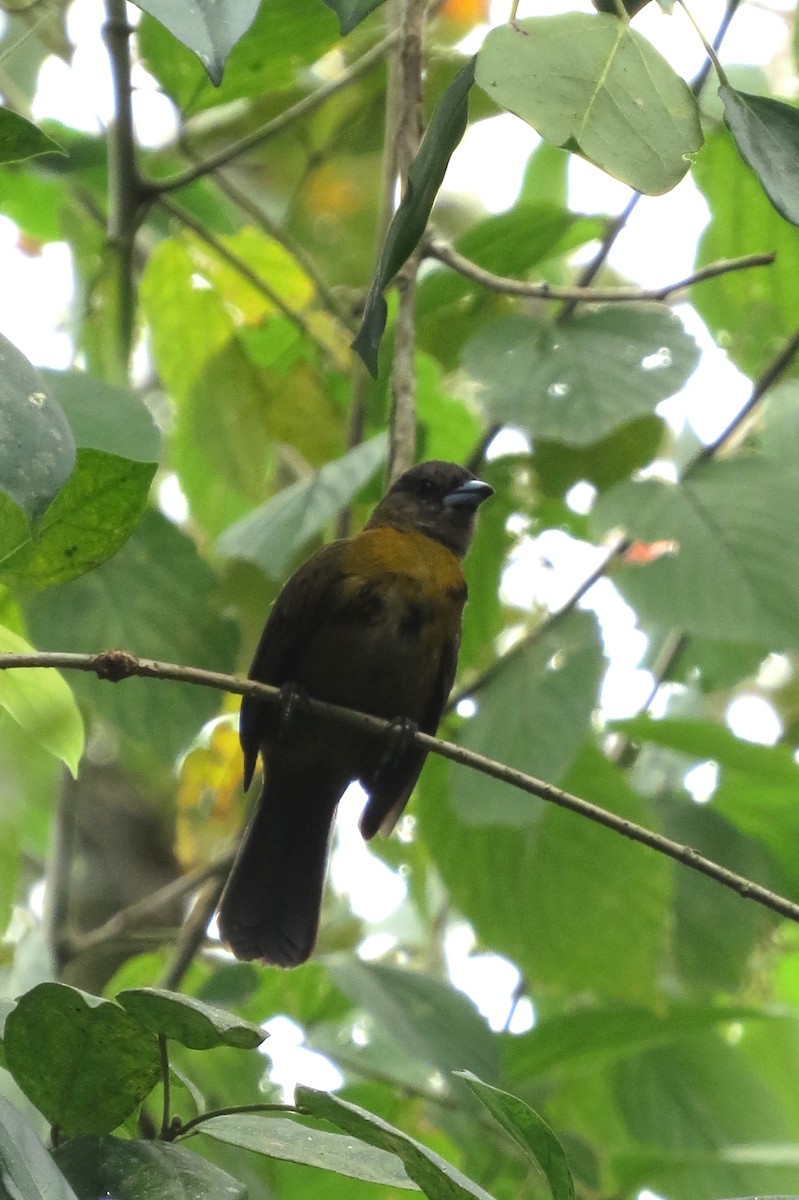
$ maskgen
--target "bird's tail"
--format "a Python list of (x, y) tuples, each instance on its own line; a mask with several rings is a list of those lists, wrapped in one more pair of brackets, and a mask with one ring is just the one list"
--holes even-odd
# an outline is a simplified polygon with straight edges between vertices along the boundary
[(237, 958), (244, 960), (258, 959), (282, 967), (294, 967), (309, 958), (316, 941), (333, 817), (347, 781), (340, 782), (315, 764), (299, 770), (296, 761), (283, 773), (270, 767), (264, 788), (246, 830), (220, 902), (219, 930)]

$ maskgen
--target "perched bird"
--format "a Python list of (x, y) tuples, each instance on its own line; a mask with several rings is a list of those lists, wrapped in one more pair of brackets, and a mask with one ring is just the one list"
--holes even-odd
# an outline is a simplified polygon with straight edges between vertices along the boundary
[(434, 735), (455, 676), (467, 587), (460, 565), (472, 538), (476, 509), (494, 490), (458, 465), (433, 460), (412, 468), (398, 478), (376, 508), (361, 533), (319, 549), (288, 579), (270, 612), (248, 678), (399, 722), (399, 736), (377, 735), (311, 714), (299, 704), (282, 707), (245, 696), (241, 706), (240, 727), (245, 789), (251, 783), (259, 751), (264, 765), (264, 788), (246, 829), (220, 903), (219, 924), (222, 936), (238, 958), (292, 967), (308, 959), (316, 940), (332, 823), (339, 800), (352, 780), (359, 780), (369, 797), (359, 824), (364, 838), (392, 830), (424, 765), (425, 752), (401, 732), (409, 723)]

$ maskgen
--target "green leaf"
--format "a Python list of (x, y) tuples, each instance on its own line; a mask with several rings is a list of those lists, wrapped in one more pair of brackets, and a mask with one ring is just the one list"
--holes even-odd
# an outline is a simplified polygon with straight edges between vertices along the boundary
[(134, 392), (112, 386), (82, 371), (60, 371), (45, 369), (40, 372), (45, 383), (64, 411), (78, 446), (119, 456), (136, 462), (158, 463), (160, 455), (161, 436), (148, 408)]
[(19, 1112), (4, 1096), (0, 1096), (0, 1194), (10, 1200), (78, 1200), (72, 1189), (32, 1128)]
[(20, 115), (6, 108), (0, 108), (0, 163), (15, 162), (39, 155), (53, 153), (65, 155), (65, 151), (58, 144), (35, 125)]
[[(230, 623), (221, 619), (213, 606), (218, 580), (189, 539), (160, 515), (149, 511), (133, 535), (114, 558), (90, 574), (28, 597), (25, 610), (32, 638), (40, 649), (60, 649), (65, 643), (77, 652), (94, 653), (106, 647), (122, 647), (141, 655), (229, 672), (234, 666), (235, 630)], [(220, 697), (208, 689), (145, 679), (130, 679), (114, 686), (83, 673), (75, 682), (76, 694), (131, 738), (147, 746), (170, 764), (208, 719), (218, 711)]]
[(256, 509), (225, 531), (218, 540), (217, 549), (224, 555), (252, 561), (274, 580), (282, 578), (296, 555), (312, 539), (324, 531), (331, 519), (351, 502), (374, 475), (385, 459), (388, 435), (380, 434), (350, 451), (340, 459), (326, 465), (308, 479), (299, 481), (282, 490), (276, 497)]
[(681, 389), (698, 363), (699, 349), (675, 315), (659, 305), (613, 305), (578, 313), (565, 325), (555, 325), (520, 313), (486, 324), (463, 348), (463, 367), (478, 385), (481, 402), (488, 419), (521, 427), (535, 437), (586, 447), (635, 419), (653, 411), (659, 403)]
[(253, 1049), (261, 1044), (268, 1035), (261, 1027), (214, 1006), (193, 998), (156, 988), (141, 988), (120, 991), (115, 1000), (145, 1028), (151, 1032), (179, 1042), (192, 1049), (204, 1050), (223, 1045), (244, 1049)]
[[(796, 313), (799, 309), (799, 242), (794, 229), (775, 210), (752, 171), (744, 164), (731, 136), (726, 131), (709, 138), (693, 168), (692, 174), (707, 203), (712, 217), (699, 242), (696, 266), (701, 267), (719, 259), (766, 251), (776, 252), (775, 262), (767, 268), (725, 274), (696, 285), (691, 292), (691, 301), (716, 339), (739, 368), (752, 377), (757, 377), (780, 351), (796, 328)], [(799, 365), (795, 360), (787, 372), (796, 376)]]
[(549, 1185), (553, 1200), (574, 1200), (574, 1184), (563, 1149), (551, 1128), (537, 1113), (519, 1098), (489, 1085), (469, 1072), (458, 1072), (504, 1130), (522, 1150), (543, 1172)]
[(329, 1094), (306, 1087), (298, 1087), (296, 1094), (298, 1104), (314, 1116), (329, 1121), (349, 1135), (377, 1148), (388, 1151), (401, 1159), (408, 1175), (430, 1200), (492, 1200), (486, 1192), (434, 1152), (379, 1118), (354, 1105)]
[(351, 959), (342, 959), (329, 962), (328, 970), (335, 983), (359, 1007), (363, 1008), (408, 1054), (436, 1067), (445, 1075), (459, 1068), (471, 1068), (492, 1079), (499, 1078), (498, 1044), (470, 999), (446, 984), (422, 973)]
[(724, 105), (725, 119), (742, 157), (755, 172), (775, 208), (787, 220), (795, 225), (799, 224), (799, 111), (793, 106), (781, 101), (737, 91), (728, 85), (721, 85), (718, 91)]
[(42, 983), (21, 997), (5, 1024), (6, 1065), (21, 1089), (50, 1122), (70, 1137), (85, 1132), (106, 1133), (120, 1124), (152, 1090), (160, 1075), (158, 1041), (117, 1005), (58, 983)]
[(584, 480), (590, 482), (601, 492), (650, 463), (664, 439), (664, 422), (658, 417), (650, 415), (637, 418), (590, 445), (575, 447), (559, 442), (536, 439), (533, 448), (532, 460), (538, 484), (545, 495), (559, 498), (564, 496), (574, 484)]
[[(430, 761), (421, 778), (419, 811), (420, 831), (459, 911), (471, 922), (483, 943), (516, 962), (524, 975), (550, 994), (569, 995), (574, 991), (627, 999), (649, 995), (660, 972), (671, 868), (660, 857), (554, 805), (546, 805), (537, 822), (520, 828), (492, 825), (470, 826), (460, 820), (453, 803), (467, 772), (454, 773), (449, 789), (442, 782), (443, 770)], [(652, 815), (644, 800), (629, 789), (621, 773), (588, 744), (561, 786), (636, 823), (652, 826)]]
[(697, 105), (688, 87), (646, 39), (615, 16), (569, 13), (555, 16), (528, 19), (495, 28), (488, 34), (478, 55), (475, 74), (476, 81), (499, 105), (530, 123), (549, 143), (573, 150), (637, 190), (653, 196), (664, 193), (676, 185), (689, 168), (689, 157), (701, 147), (702, 137)]
[[(467, 748), (500, 761), (516, 769), (557, 784), (574, 763), (586, 737), (604, 669), (604, 662), (596, 622), (589, 613), (572, 612), (546, 633), (511, 652), (477, 693), (478, 713), (465, 723), (459, 740)], [(542, 801), (476, 772), (449, 767), (458, 785), (453, 784), (454, 809), (466, 824), (524, 826), (534, 825), (542, 815)]]
[(346, 36), (362, 21), (382, 4), (385, 0), (322, 0), (325, 4), (335, 12), (339, 20), (341, 36)]
[(74, 471), (59, 494), (42, 517), (35, 535), (30, 533), (0, 497), (0, 544), (0, 580), (10, 585), (28, 589), (49, 587), (75, 578), (94, 569), (117, 552), (137, 525), (145, 508), (156, 464), (138, 462), (94, 450), (79, 448)]
[[(75, 778), (84, 746), (84, 733), (83, 722), (72, 692), (58, 671), (50, 668), (35, 669), (14, 668), (0, 671), (0, 706), (23, 728), (57, 758), (63, 761)], [(27, 654), (36, 650), (17, 634), (0, 624), (0, 653)]]
[(179, 1146), (160, 1142), (124, 1140), (113, 1137), (80, 1137), (67, 1142), (55, 1151), (56, 1162), (74, 1188), (79, 1200), (95, 1200), (99, 1197), (112, 1197), (116, 1200), (231, 1200), (247, 1200), (247, 1187), (196, 1153)]
[(188, 6), (181, 0), (135, 0), (137, 6), (161, 22), (176, 38), (196, 55), (205, 68), (213, 84), (220, 85), (227, 58), (235, 45), (251, 25), (259, 8), (260, 0), (196, 0)]
[(23, 355), (0, 334), (0, 424), (6, 433), (0, 440), (0, 490), (18, 506), (30, 521), (40, 517), (60, 491), (73, 469), (75, 461), (75, 445), (72, 433), (60, 407), (49, 393), (40, 375)]
[(269, 1157), (321, 1168), (351, 1178), (360, 1179), (390, 1187), (418, 1190), (395, 1155), (361, 1142), (354, 1143), (350, 1137), (314, 1129), (286, 1118), (271, 1118), (245, 1114), (214, 1117), (200, 1126), (200, 1132), (214, 1138)]
[(796, 581), (799, 576), (799, 528), (793, 516), (799, 507), (799, 468), (778, 468), (767, 459), (741, 458), (735, 461), (706, 462), (678, 486), (654, 480), (621, 483), (600, 498), (592, 515), (592, 526), (602, 532), (622, 527), (632, 538), (643, 542), (674, 541), (674, 552), (642, 566), (622, 567), (613, 575), (619, 587), (644, 619), (701, 636), (762, 643), (768, 640), (778, 647), (799, 645), (799, 613), (796, 602)]
[(409, 170), (407, 188), (388, 230), (366, 304), (360, 328), (352, 346), (373, 376), (377, 375), (379, 349), (387, 318), (387, 307), (383, 294), (384, 289), (420, 242), (450, 158), (462, 138), (468, 120), (468, 96), (474, 80), (474, 62), (473, 58), (459, 72), (439, 101), (423, 139), (418, 153)]

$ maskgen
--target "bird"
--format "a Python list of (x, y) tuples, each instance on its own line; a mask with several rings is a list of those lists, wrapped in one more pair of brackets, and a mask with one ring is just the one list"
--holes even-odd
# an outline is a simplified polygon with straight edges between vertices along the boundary
[[(219, 904), (220, 935), (238, 959), (289, 968), (307, 961), (316, 944), (333, 821), (342, 794), (357, 779), (369, 795), (358, 826), (365, 839), (392, 830), (407, 802), (427, 756), (408, 730), (435, 734), (455, 678), (467, 588), (461, 565), (472, 539), (477, 509), (494, 489), (455, 463), (428, 460), (403, 472), (389, 488), (360, 533), (319, 548), (282, 586), (267, 619), (247, 678), (282, 688), (281, 705), (245, 695), (241, 705), (239, 730), (244, 766), (244, 788), (250, 788), (260, 753), (264, 769), (263, 789), (244, 832)], [(304, 695), (393, 721), (391, 732), (377, 735), (310, 712), (301, 702)]]

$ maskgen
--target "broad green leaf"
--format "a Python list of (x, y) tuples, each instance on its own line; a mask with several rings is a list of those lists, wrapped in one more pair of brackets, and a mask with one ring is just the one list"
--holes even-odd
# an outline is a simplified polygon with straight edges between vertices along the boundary
[(345, 36), (349, 33), (372, 12), (382, 4), (385, 0), (322, 0), (325, 4), (335, 12), (338, 17), (341, 35)]
[(78, 446), (119, 456), (136, 462), (155, 463), (159, 461), (161, 436), (148, 408), (134, 392), (114, 387), (84, 372), (45, 370), (41, 371), (42, 378), (63, 409)]
[(799, 528), (793, 516), (799, 505), (799, 468), (778, 468), (770, 460), (755, 458), (705, 463), (678, 486), (654, 480), (621, 483), (601, 497), (591, 517), (595, 529), (602, 532), (622, 527), (632, 539), (644, 542), (673, 541), (675, 550), (646, 565), (621, 567), (614, 575), (619, 587), (644, 619), (700, 636), (755, 642), (773, 641), (775, 648), (799, 646), (799, 610), (796, 603), (796, 581), (799, 576)]
[(763, 453), (776, 462), (792, 465), (799, 461), (799, 381), (790, 379), (770, 389), (765, 404), (760, 431), (760, 447)]
[(0, 424), (7, 433), (0, 440), (0, 491), (16, 505), (28, 520), (38, 519), (57, 495), (72, 472), (75, 461), (75, 445), (72, 433), (61, 408), (49, 393), (40, 375), (23, 355), (6, 339), (0, 336)]
[(211, 1049), (223, 1045), (252, 1050), (263, 1042), (267, 1035), (263, 1029), (224, 1010), (204, 1003), (194, 998), (154, 988), (123, 990), (116, 995), (117, 1002), (146, 1029), (155, 1034), (162, 1035), (193, 1049)]
[(513, 1095), (489, 1085), (469, 1072), (459, 1072), (471, 1089), (504, 1130), (520, 1148), (541, 1170), (547, 1179), (553, 1200), (574, 1200), (574, 1185), (568, 1163), (562, 1147), (549, 1125), (526, 1103)]
[(723, 85), (718, 89), (724, 105), (725, 119), (742, 157), (755, 172), (775, 208), (787, 220), (795, 225), (799, 224), (799, 110), (783, 101), (740, 92), (727, 85)]
[(697, 105), (688, 87), (645, 38), (615, 16), (569, 13), (501, 25), (489, 33), (477, 57), (475, 80), (498, 104), (531, 124), (549, 143), (575, 151), (637, 190), (653, 196), (664, 193), (676, 185), (688, 169), (690, 156), (702, 146), (702, 136)]
[(271, 1118), (248, 1114), (215, 1117), (199, 1126), (201, 1132), (211, 1137), (269, 1157), (321, 1168), (350, 1178), (361, 1179), (391, 1187), (417, 1190), (397, 1156), (369, 1145), (362, 1141), (354, 1142), (351, 1137), (314, 1129), (285, 1118)]
[(499, 1073), (498, 1050), (496, 1040), (470, 1000), (450, 986), (423, 973), (352, 959), (336, 959), (329, 963), (328, 969), (334, 982), (359, 1008), (363, 1008), (409, 1054), (437, 1068), (446, 1074), (457, 1069), (468, 1068), (496, 1080)]
[(54, 1156), (57, 1164), (72, 1185), (80, 1200), (93, 1200), (107, 1196), (118, 1200), (247, 1200), (246, 1186), (195, 1152), (176, 1145), (155, 1141), (129, 1140), (113, 1137), (85, 1137), (70, 1140), (56, 1150)]
[(14, 162), (30, 158), (38, 155), (54, 153), (64, 155), (65, 151), (38, 127), (17, 113), (7, 108), (0, 108), (0, 163)]
[(113, 556), (125, 542), (139, 521), (145, 508), (156, 464), (136, 461), (95, 450), (79, 448), (74, 470), (58, 495), (43, 515), (35, 535), (26, 529), (20, 518), (0, 496), (0, 580), (10, 585), (27, 589), (48, 587), (83, 575)]
[[(0, 705), (15, 721), (68, 767), (73, 776), (77, 777), (78, 765), (84, 748), (84, 733), (83, 722), (72, 692), (58, 671), (50, 668), (25, 669), (13, 668), (0, 671)], [(0, 653), (35, 653), (35, 649), (17, 634), (0, 624)]]
[(294, 558), (310, 539), (320, 534), (334, 516), (349, 504), (368, 481), (373, 477), (385, 458), (387, 445), (386, 434), (381, 434), (349, 451), (343, 458), (326, 465), (308, 479), (294, 483), (225, 531), (218, 540), (217, 547), (223, 555), (251, 560), (273, 579), (281, 579)]
[(416, 157), (409, 170), (406, 191), (388, 230), (366, 304), (360, 328), (352, 346), (373, 376), (377, 375), (379, 349), (387, 318), (387, 306), (382, 292), (419, 243), (425, 231), (427, 222), (451, 156), (465, 132), (468, 116), (468, 96), (474, 80), (474, 60), (470, 60), (458, 73), (439, 102), (429, 124)]
[(533, 447), (532, 462), (540, 488), (548, 496), (563, 497), (574, 484), (584, 480), (590, 482), (601, 492), (651, 462), (664, 439), (664, 423), (658, 416), (641, 416), (590, 445), (575, 447), (561, 442), (536, 439)]
[(297, 1087), (296, 1102), (315, 1117), (328, 1121), (349, 1135), (377, 1148), (390, 1152), (400, 1158), (408, 1175), (430, 1200), (492, 1200), (485, 1191), (437, 1154), (386, 1122), (356, 1106), (329, 1094), (306, 1087)]
[(251, 25), (259, 8), (260, 0), (196, 0), (188, 6), (180, 0), (136, 0), (137, 6), (154, 17), (197, 56), (215, 85), (220, 85), (226, 61), (233, 47)]
[(149, 1093), (159, 1079), (160, 1061), (157, 1040), (117, 1005), (58, 983), (42, 983), (21, 997), (6, 1022), (4, 1042), (7, 1066), (20, 1088), (49, 1121), (67, 1135), (109, 1132), (124, 1120)]
[[(666, 927), (671, 868), (663, 859), (574, 814), (546, 805), (537, 822), (520, 828), (466, 825), (453, 808), (466, 772), (455, 774), (448, 789), (442, 782), (443, 771), (430, 761), (421, 779), (419, 811), (420, 831), (455, 905), (472, 924), (482, 941), (518, 964), (524, 976), (551, 993), (569, 995), (573, 991), (627, 999), (649, 995), (659, 974)], [(652, 827), (652, 815), (645, 801), (628, 788), (621, 773), (588, 745), (561, 786), (632, 821)]]
[[(235, 636), (232, 626), (218, 615), (213, 604), (218, 581), (209, 567), (199, 556), (192, 541), (162, 517), (150, 511), (117, 556), (92, 573), (27, 598), (25, 610), (33, 640), (40, 649), (60, 649), (66, 644), (75, 651), (93, 653), (105, 648), (120, 647), (148, 657), (226, 671), (233, 669)], [(84, 673), (74, 681), (77, 694), (132, 739), (139, 742), (168, 762), (195, 736), (201, 725), (219, 710), (220, 697), (209, 689), (142, 679), (128, 679), (114, 686)]]
[(4, 1096), (0, 1096), (0, 1194), (12, 1200), (77, 1200), (76, 1195), (35, 1132), (21, 1114)]
[[(476, 692), (478, 713), (464, 724), (459, 741), (466, 747), (548, 782), (560, 783), (576, 759), (588, 732), (605, 666), (595, 619), (589, 613), (573, 612), (541, 636), (510, 652), (506, 660), (497, 666), (486, 684)], [(470, 825), (533, 826), (542, 816), (542, 801), (478, 773), (449, 766), (453, 779), (453, 805), (460, 819)]]
[(607, 305), (576, 314), (566, 325), (557, 325), (522, 314), (508, 316), (484, 326), (463, 348), (463, 366), (479, 388), (479, 397), (488, 419), (521, 427), (535, 437), (581, 447), (594, 443), (638, 417), (652, 413), (658, 404), (682, 388), (698, 363), (699, 349), (675, 315), (660, 305)]
[[(796, 314), (799, 309), (799, 241), (793, 228), (776, 212), (753, 173), (742, 160), (731, 136), (725, 132), (709, 137), (691, 172), (710, 209), (711, 219), (698, 244), (696, 267), (701, 267), (715, 260), (765, 251), (776, 251), (775, 263), (766, 268), (725, 274), (696, 285), (691, 292), (691, 301), (719, 343), (737, 366), (748, 374), (756, 377), (783, 347), (796, 328)], [(798, 368), (796, 361), (788, 367), (788, 373), (795, 375)]]

